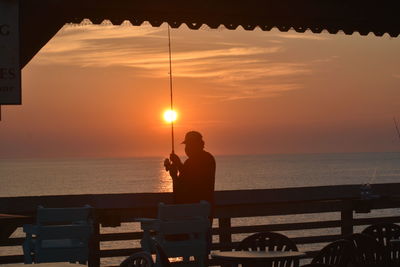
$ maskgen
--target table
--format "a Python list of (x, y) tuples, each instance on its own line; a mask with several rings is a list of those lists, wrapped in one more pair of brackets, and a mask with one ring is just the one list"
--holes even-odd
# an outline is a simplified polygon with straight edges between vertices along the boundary
[(11, 234), (15, 231), (15, 229), (23, 225), (23, 224), (32, 223), (33, 219), (33, 217), (29, 216), (10, 214), (0, 214), (0, 241), (8, 239)]
[[(75, 267), (84, 266), (82, 265), (78, 265), (74, 263), (58, 262), (54, 262), (56, 263), (36, 263), (33, 265), (30, 266), (39, 267)], [(21, 264), (7, 264), (8, 267), (25, 267), (28, 265), (24, 264), (20, 263)]]
[(211, 253), (211, 257), (234, 265), (237, 265), (241, 263), (247, 264), (262, 263), (275, 261), (280, 260), (295, 260), (305, 256), (306, 254), (302, 252), (296, 251), (223, 251), (219, 252), (215, 252)]

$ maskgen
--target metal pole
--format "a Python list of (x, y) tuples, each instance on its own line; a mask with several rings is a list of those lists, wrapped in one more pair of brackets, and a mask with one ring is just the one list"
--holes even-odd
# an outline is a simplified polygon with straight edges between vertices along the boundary
[[(171, 49), (171, 42), (170, 31), (170, 27), (168, 23), (167, 22), (168, 30), (168, 36), (169, 54), (169, 68), (170, 80), (170, 108), (172, 112), (173, 110), (173, 96), (172, 77), (172, 68)], [(171, 141), (172, 147), (172, 153), (174, 153), (174, 124), (172, 119), (171, 122), (171, 137), (172, 143)]]

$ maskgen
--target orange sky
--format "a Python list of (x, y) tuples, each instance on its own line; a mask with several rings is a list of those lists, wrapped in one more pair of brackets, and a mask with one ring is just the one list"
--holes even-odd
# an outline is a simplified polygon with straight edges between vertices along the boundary
[[(370, 151), (399, 151), (400, 145), (393, 123), (393, 115), (400, 119), (400, 38), (378, 37), (340, 34), (336, 35), (271, 31), (271, 32), (217, 29), (213, 31), (205, 27), (198, 31), (192, 31), (183, 26), (172, 30), (172, 40), (175, 104), (180, 116), (176, 126), (177, 144), (181, 141), (185, 132), (194, 129), (203, 132), (207, 149), (216, 154), (355, 152)], [(162, 113), (169, 105), (168, 56), (167, 30), (165, 23), (161, 28), (105, 25), (101, 26), (87, 25), (65, 26), (34, 58), (23, 70), (23, 106), (3, 106), (0, 127), (0, 158), (29, 157), (92, 157), (164, 156), (170, 152), (170, 127), (162, 121)], [(183, 154), (182, 145), (178, 145), (177, 152)]]

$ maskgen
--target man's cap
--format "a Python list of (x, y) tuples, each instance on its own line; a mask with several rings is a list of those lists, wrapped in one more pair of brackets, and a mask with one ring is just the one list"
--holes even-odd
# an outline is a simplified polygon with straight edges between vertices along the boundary
[(186, 133), (184, 141), (183, 140), (182, 144), (193, 143), (198, 143), (204, 141), (202, 140), (202, 136), (199, 132), (195, 131), (190, 131)]

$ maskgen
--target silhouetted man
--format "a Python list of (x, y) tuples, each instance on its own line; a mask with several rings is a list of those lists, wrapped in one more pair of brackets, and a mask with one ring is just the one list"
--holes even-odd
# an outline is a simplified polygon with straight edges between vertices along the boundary
[(176, 154), (170, 154), (170, 160), (166, 159), (164, 162), (165, 167), (169, 172), (173, 180), (173, 185), (174, 199), (176, 204), (191, 203), (197, 203), (203, 200), (207, 200), (213, 207), (214, 201), (214, 189), (215, 179), (216, 163), (214, 157), (208, 152), (204, 150), (204, 142), (200, 133), (195, 131), (190, 131), (185, 136), (185, 140), (181, 143), (185, 145), (185, 152), (188, 158), (183, 164)]

